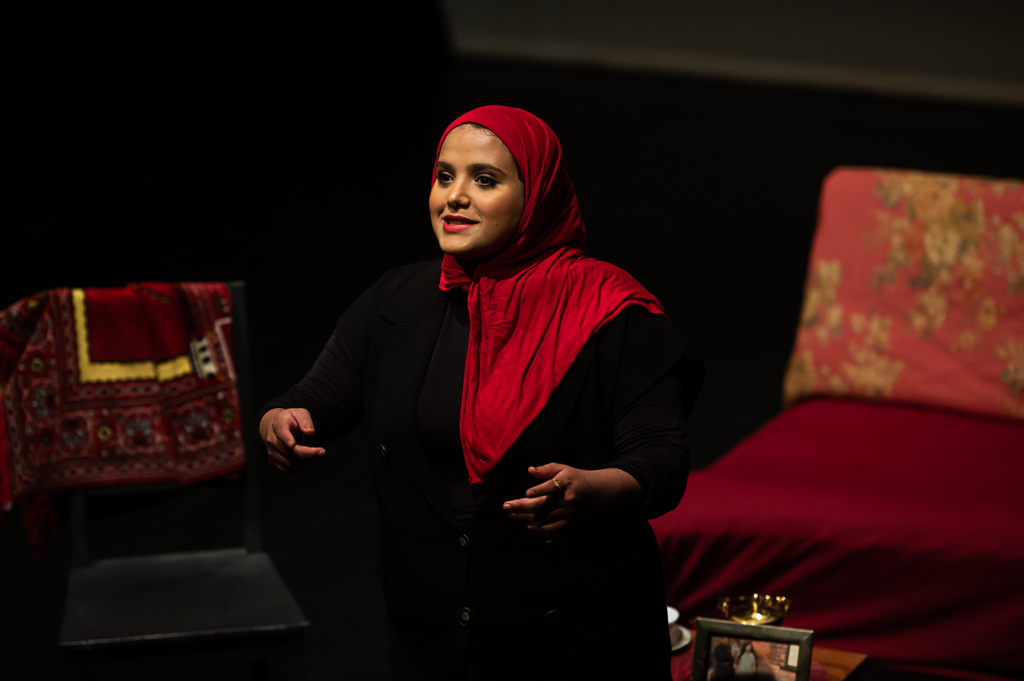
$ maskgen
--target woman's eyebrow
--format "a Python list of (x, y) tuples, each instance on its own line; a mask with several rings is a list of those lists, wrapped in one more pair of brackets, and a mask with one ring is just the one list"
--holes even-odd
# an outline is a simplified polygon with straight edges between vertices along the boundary
[(506, 174), (503, 170), (498, 167), (488, 163), (477, 163), (469, 165), (470, 172), (488, 171), (497, 172), (495, 173)]
[[(471, 173), (475, 173), (483, 171), (490, 171), (504, 175), (508, 174), (500, 168), (492, 164), (486, 163), (475, 163), (468, 166), (468, 171)], [(454, 167), (448, 162), (439, 160), (436, 164), (436, 168), (442, 168), (449, 170)]]

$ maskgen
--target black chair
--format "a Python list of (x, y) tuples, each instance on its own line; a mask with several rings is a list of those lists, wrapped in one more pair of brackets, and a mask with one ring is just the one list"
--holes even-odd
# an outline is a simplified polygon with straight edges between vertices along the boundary
[(97, 678), (106, 673), (126, 675), (130, 678), (174, 678), (172, 669), (179, 668), (181, 678), (218, 678), (211, 670), (233, 668), (254, 678), (268, 678), (272, 665), (280, 665), (287, 679), (305, 678), (304, 631), (309, 624), (266, 553), (262, 550), (253, 466), (256, 453), (260, 451), (254, 430), (244, 282), (229, 283), (232, 298), (234, 359), (246, 455), (245, 467), (236, 485), (241, 485), (243, 545), (233, 548), (99, 559), (90, 555), (87, 515), (88, 500), (111, 495), (154, 495), (182, 488), (178, 484), (118, 485), (78, 490), (69, 493), (73, 558), (59, 643), (67, 661), (83, 678)]

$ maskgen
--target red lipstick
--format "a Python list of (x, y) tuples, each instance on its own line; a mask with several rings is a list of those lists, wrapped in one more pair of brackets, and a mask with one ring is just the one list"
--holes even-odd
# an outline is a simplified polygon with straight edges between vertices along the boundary
[(468, 217), (451, 214), (442, 217), (444, 224), (444, 229), (446, 232), (453, 233), (461, 232), (479, 222)]

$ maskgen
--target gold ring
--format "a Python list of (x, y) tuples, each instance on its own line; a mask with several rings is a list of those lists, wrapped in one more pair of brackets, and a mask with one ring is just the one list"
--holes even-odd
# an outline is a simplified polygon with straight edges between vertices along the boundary
[(557, 479), (558, 478), (553, 478), (552, 481), (556, 488), (560, 491), (564, 491), (564, 489)]

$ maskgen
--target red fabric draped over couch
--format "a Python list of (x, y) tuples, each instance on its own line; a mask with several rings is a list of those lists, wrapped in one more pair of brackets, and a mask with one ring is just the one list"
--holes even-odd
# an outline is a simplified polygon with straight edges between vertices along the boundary
[(1024, 673), (1020, 616), (1024, 609), (1024, 500), (1020, 480), (1024, 470), (1024, 425), (914, 408), (814, 399), (786, 411), (709, 468), (692, 474), (684, 500), (675, 511), (651, 522), (661, 545), (668, 603), (687, 616), (713, 616), (717, 596), (757, 592), (784, 595), (794, 600), (786, 625), (815, 630), (815, 644), (864, 653), (891, 666), (959, 670), (968, 678)]

